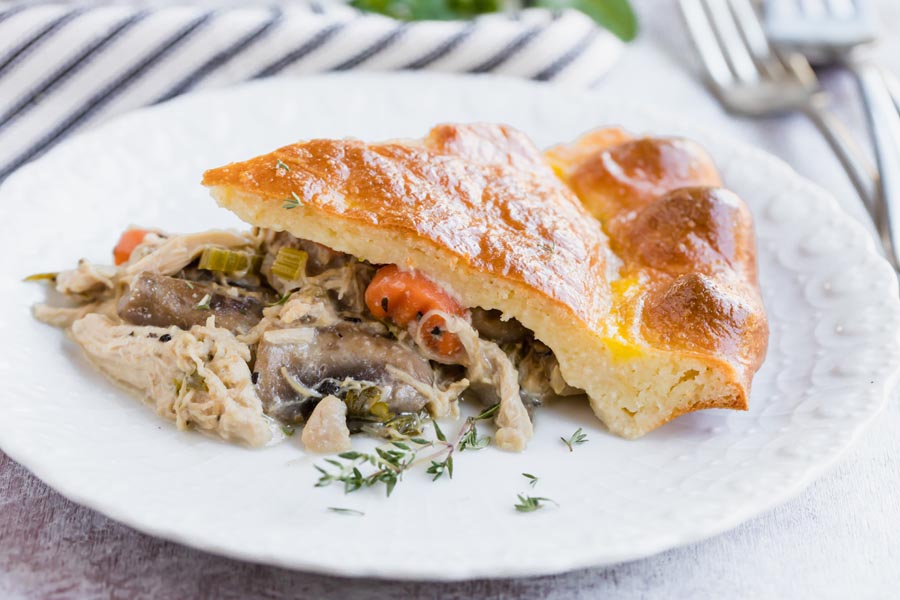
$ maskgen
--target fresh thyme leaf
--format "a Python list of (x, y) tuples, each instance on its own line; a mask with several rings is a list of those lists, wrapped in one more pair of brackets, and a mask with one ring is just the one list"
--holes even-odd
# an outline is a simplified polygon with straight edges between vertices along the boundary
[(282, 161), (282, 160), (278, 159), (276, 162), (276, 168), (284, 170), (286, 172), (290, 172), (291, 170), (289, 166)]
[(489, 436), (479, 437), (474, 421), (470, 428), (460, 441), (459, 446), (459, 451), (472, 450), (479, 450), (487, 447), (490, 443), (491, 439)]
[(431, 465), (427, 468), (426, 473), (434, 476), (431, 481), (435, 481), (443, 476), (445, 473), (450, 474), (448, 467), (448, 461), (453, 459), (448, 458), (443, 461), (431, 461)]
[(291, 192), (291, 197), (285, 200), (282, 206), (285, 209), (293, 209), (299, 207), (301, 202), (299, 196), (295, 192)]
[(484, 420), (492, 418), (499, 410), (499, 402), (489, 407), (484, 410), (475, 417), (474, 416), (474, 420)]
[(582, 428), (579, 427), (569, 439), (559, 437), (568, 448), (571, 453), (574, 449), (574, 445), (580, 445), (589, 441), (585, 433), (583, 433)]
[(273, 303), (266, 305), (270, 307), (273, 306), (278, 306), (282, 305), (289, 299), (293, 292), (286, 292), (280, 299)]
[(281, 429), (284, 434), (289, 437), (294, 435), (295, 431), (294, 427), (286, 425), (281, 425)]
[(521, 474), (529, 480), (529, 485), (533, 488), (534, 488), (539, 480), (539, 478), (534, 475), (527, 473), (523, 473)]
[[(419, 463), (429, 462), (426, 473), (432, 476), (432, 481), (442, 478), (446, 474), (449, 479), (453, 479), (455, 451), (476, 450), (486, 447), (490, 442), (490, 437), (477, 435), (477, 421), (492, 418), (499, 408), (497, 404), (486, 409), (476, 416), (467, 418), (454, 440), (450, 443), (436, 421), (432, 421), (437, 441), (432, 441), (419, 437), (393, 441), (375, 449), (373, 453), (350, 451), (338, 454), (336, 458), (325, 458), (326, 466), (315, 466), (320, 475), (315, 487), (323, 487), (336, 483), (343, 483), (345, 493), (350, 493), (366, 487), (384, 485), (386, 494), (390, 495), (406, 471)], [(419, 459), (418, 454), (427, 448), (433, 451)]]
[(346, 515), (359, 516), (364, 516), (365, 514), (364, 512), (357, 510), (348, 508), (336, 507), (327, 507), (327, 511), (328, 510), (335, 513)]
[(211, 298), (210, 294), (205, 294), (201, 299), (195, 306), (195, 309), (200, 310), (210, 310), (210, 304)]
[(445, 443), (447, 440), (445, 435), (440, 428), (436, 420), (432, 422), (435, 432), (437, 439)]
[(560, 506), (556, 502), (549, 498), (543, 497), (532, 497), (525, 494), (517, 494), (519, 502), (513, 506), (519, 512), (533, 512), (542, 508), (547, 504), (544, 503), (551, 503), (557, 506)]
[[(418, 450), (400, 442), (405, 447), (389, 448), (376, 448), (374, 453), (366, 453), (350, 451), (339, 454), (338, 459), (326, 458), (325, 462), (337, 469), (333, 470), (316, 465), (316, 468), (321, 475), (315, 487), (324, 487), (336, 482), (343, 483), (345, 493), (350, 493), (365, 487), (373, 487), (382, 483), (385, 487), (386, 493), (389, 497), (396, 485), (402, 479), (402, 473), (407, 470), (414, 464)], [(364, 474), (360, 467), (371, 466), (371, 470)]]
[(189, 288), (189, 289), (193, 290), (194, 288), (194, 287), (191, 281), (185, 279), (184, 282)]

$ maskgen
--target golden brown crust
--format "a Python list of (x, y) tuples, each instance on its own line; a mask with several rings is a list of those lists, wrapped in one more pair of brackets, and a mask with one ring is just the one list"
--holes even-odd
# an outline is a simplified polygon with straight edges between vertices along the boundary
[(600, 130), (571, 144), (549, 150), (545, 160), (523, 133), (498, 125), (440, 125), (423, 140), (369, 144), (354, 140), (317, 140), (291, 145), (254, 159), (207, 171), (203, 180), (220, 203), (254, 225), (286, 231), (376, 263), (396, 263), (420, 269), (456, 293), (463, 305), (498, 309), (522, 322), (556, 353), (564, 379), (587, 392), (598, 416), (617, 434), (634, 438), (685, 412), (710, 407), (745, 408), (750, 380), (763, 356), (767, 334), (756, 281), (752, 226), (746, 207), (735, 195), (706, 186), (720, 184), (718, 172), (700, 147), (684, 140), (633, 140), (622, 130)]
[[(359, 222), (428, 241), (484, 274), (519, 281), (549, 297), (592, 329), (610, 310), (605, 264), (609, 245), (599, 225), (584, 209), (578, 199), (556, 178), (528, 138), (512, 128), (491, 125), (437, 126), (421, 145), (397, 142), (370, 145), (357, 140), (315, 140), (285, 147), (252, 160), (206, 171), (202, 182), (205, 186), (235, 188), (257, 197), (261, 202), (281, 206), (295, 194), (304, 208), (339, 219)], [(280, 160), (289, 170), (277, 166)]]
[[(764, 358), (768, 337), (768, 326), (758, 287), (752, 218), (745, 204), (733, 193), (720, 187), (722, 182), (711, 158), (699, 145), (686, 140), (670, 138), (628, 138), (615, 128), (605, 135), (594, 131), (571, 145), (577, 152), (563, 146), (548, 150), (559, 172), (591, 212), (601, 221), (623, 263), (622, 278), (638, 282), (639, 291), (631, 294), (622, 302), (613, 301), (625, 331), (637, 332), (638, 341), (669, 350), (685, 352), (730, 365), (741, 388), (737, 397), (723, 398), (721, 403), (706, 402), (696, 408), (720, 407), (745, 408), (752, 378)], [(567, 153), (573, 160), (559, 159)]]

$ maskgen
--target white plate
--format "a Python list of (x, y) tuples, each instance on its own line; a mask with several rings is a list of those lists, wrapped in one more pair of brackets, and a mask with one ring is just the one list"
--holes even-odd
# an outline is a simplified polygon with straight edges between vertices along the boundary
[[(3, 345), (0, 351), (0, 447), (61, 493), (140, 530), (225, 555), (291, 567), (347, 575), (442, 579), (535, 575), (637, 558), (719, 533), (795, 495), (834, 462), (878, 412), (896, 375), (900, 321), (895, 277), (862, 229), (841, 212), (833, 199), (772, 157), (702, 129), (593, 95), (498, 78), (454, 78), (446, 75), (349, 75), (262, 81), (240, 88), (191, 96), (126, 116), (69, 141), (11, 177), (0, 191)], [(542, 146), (569, 139), (590, 128), (621, 123), (633, 131), (690, 135), (711, 150), (728, 184), (748, 202), (756, 219), (762, 286), (772, 326), (768, 360), (754, 382), (750, 412), (708, 411), (685, 416), (635, 442), (608, 435), (585, 406), (552, 406), (537, 416), (535, 438), (524, 455), (490, 449), (457, 457), (454, 479), (434, 483), (422, 472), (411, 473), (388, 500), (375, 489), (344, 496), (339, 487), (316, 489), (314, 463), (294, 442), (256, 451), (225, 445), (197, 434), (181, 432), (95, 374), (60, 332), (32, 321), (28, 307), (43, 296), (38, 286), (19, 283), (25, 274), (71, 266), (80, 255), (104, 262), (120, 230), (129, 223), (186, 231), (238, 224), (228, 213), (217, 208), (198, 182), (204, 168), (251, 156), (306, 137), (351, 135), (370, 140), (422, 135), (437, 121), (501, 120), (524, 129)], [(529, 491), (522, 471), (541, 477), (534, 494), (554, 498), (560, 507), (522, 515), (513, 509), (517, 492)], [(591, 441), (570, 453), (559, 439), (583, 425)], [(327, 512), (329, 505), (365, 511), (361, 518)]]

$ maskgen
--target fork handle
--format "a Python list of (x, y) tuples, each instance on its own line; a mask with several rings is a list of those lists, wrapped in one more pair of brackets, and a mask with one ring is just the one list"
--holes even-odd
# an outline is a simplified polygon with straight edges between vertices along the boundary
[(874, 216), (885, 250), (895, 269), (900, 267), (900, 114), (880, 68), (870, 63), (862, 62), (852, 62), (847, 65), (856, 78), (864, 101), (880, 175), (879, 180), (880, 196)]
[(840, 120), (827, 109), (827, 96), (821, 93), (813, 95), (804, 111), (824, 136), (846, 171), (854, 187), (871, 215), (875, 216), (877, 204), (877, 173), (865, 156), (858, 144)]

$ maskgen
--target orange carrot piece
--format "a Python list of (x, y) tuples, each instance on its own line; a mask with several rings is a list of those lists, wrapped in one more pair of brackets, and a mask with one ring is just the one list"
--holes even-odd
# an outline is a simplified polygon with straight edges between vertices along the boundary
[(115, 265), (120, 265), (128, 261), (134, 249), (142, 242), (149, 231), (141, 229), (136, 228), (130, 229), (123, 232), (113, 251)]
[[(402, 271), (395, 265), (387, 265), (378, 270), (366, 290), (365, 298), (368, 308), (376, 318), (389, 319), (399, 326), (405, 326), (418, 321), (429, 311), (437, 310), (451, 314), (465, 315), (465, 309), (437, 284), (422, 274), (415, 271)], [(417, 324), (422, 329), (422, 338), (426, 346), (438, 355), (449, 359), (459, 352), (462, 348), (459, 338), (454, 334), (447, 332), (445, 319), (437, 315), (432, 315), (425, 323)]]

